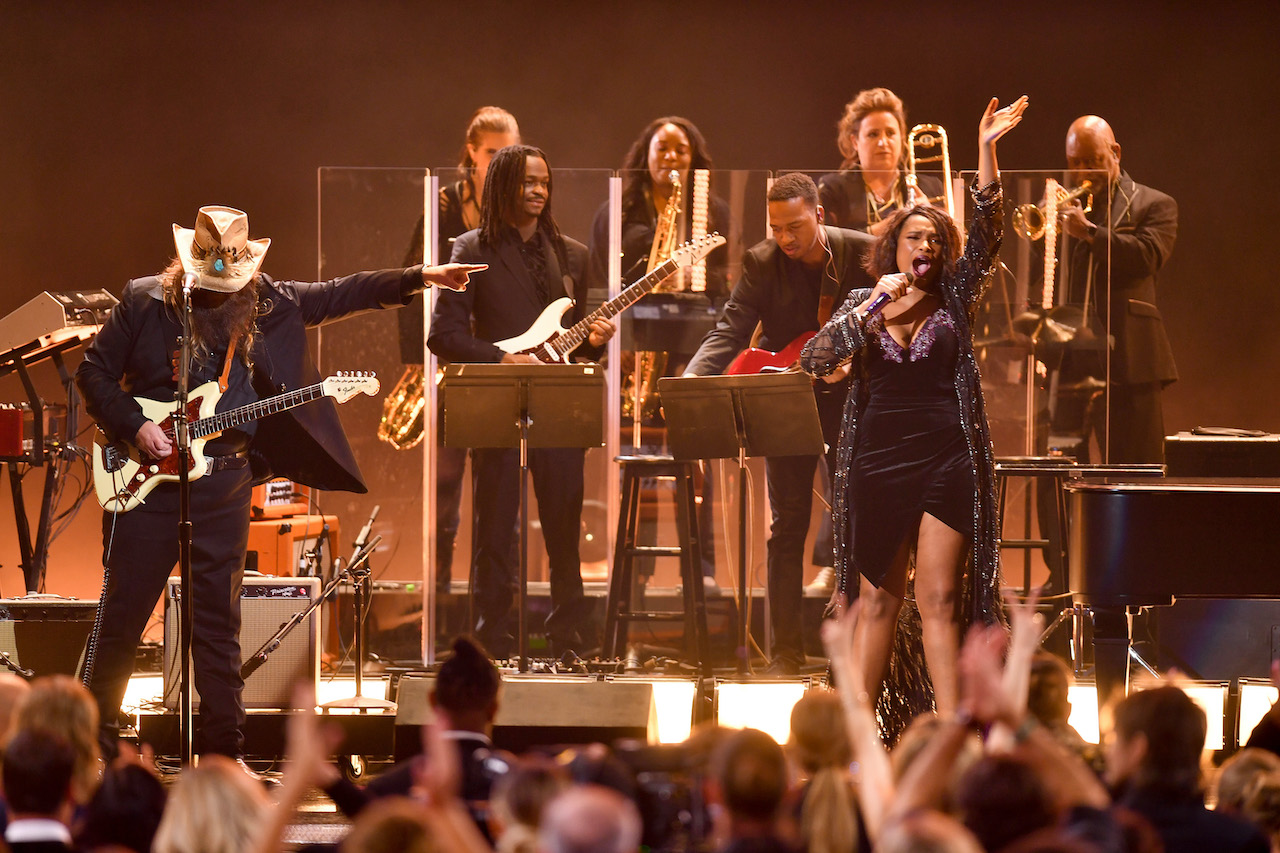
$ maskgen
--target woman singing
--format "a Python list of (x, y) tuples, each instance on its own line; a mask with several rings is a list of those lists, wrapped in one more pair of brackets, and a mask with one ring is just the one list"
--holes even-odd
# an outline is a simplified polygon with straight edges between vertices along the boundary
[[(998, 531), (992, 451), (972, 343), (970, 318), (1001, 241), (1002, 199), (995, 143), (1019, 122), (1028, 102), (1025, 95), (1004, 109), (992, 98), (979, 124), (979, 176), (972, 190), (976, 209), (963, 256), (954, 224), (944, 211), (923, 205), (897, 211), (887, 222), (868, 259), (868, 271), (880, 277), (873, 290), (856, 290), (802, 353), (802, 367), (813, 375), (828, 375), (850, 360), (855, 379), (846, 405), (838, 453), (833, 511), (836, 525), (837, 596), (863, 599), (856, 643), (872, 697), (881, 693), (893, 654), (899, 610), (907, 593), (914, 551), (914, 591), (922, 622), (923, 650), (939, 715), (954, 713), (957, 699), (956, 662), (960, 624), (998, 620)], [(917, 686), (927, 702), (926, 681), (913, 679), (912, 662), (919, 656), (899, 639), (887, 709), (890, 723), (927, 709), (900, 705)], [(884, 311), (872, 310), (880, 298)]]
[[(872, 88), (860, 92), (847, 105), (838, 126), (837, 144), (844, 159), (838, 172), (822, 176), (818, 183), (827, 224), (869, 232), (878, 236), (883, 233), (892, 214), (907, 204), (908, 192), (905, 176), (907, 128), (903, 101), (887, 88)], [(922, 174), (918, 176), (920, 195), (929, 198), (943, 194), (943, 184), (937, 177)]]

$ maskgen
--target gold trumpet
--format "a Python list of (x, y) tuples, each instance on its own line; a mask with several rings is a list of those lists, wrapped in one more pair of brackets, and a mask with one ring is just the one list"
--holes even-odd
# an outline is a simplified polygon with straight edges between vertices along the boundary
[[(918, 188), (917, 169), (922, 163), (940, 163), (943, 174), (944, 191), (942, 196), (934, 198), (926, 198), (925, 201), (931, 204), (941, 200), (949, 216), (955, 219), (955, 209), (953, 196), (948, 144), (946, 131), (942, 126), (934, 124), (918, 124), (911, 129), (907, 139), (908, 168), (905, 180), (908, 188), (907, 207), (914, 206), (920, 193)], [(917, 156), (917, 149), (927, 153)]]
[(1040, 240), (1044, 235), (1046, 224), (1046, 209), (1052, 207), (1055, 212), (1064, 205), (1082, 196), (1088, 196), (1082, 212), (1089, 213), (1092, 209), (1092, 182), (1086, 180), (1074, 189), (1068, 190), (1055, 186), (1056, 199), (1049, 203), (1039, 205), (1028, 203), (1019, 206), (1015, 209), (1012, 219), (1013, 227), (1024, 237), (1032, 241)]

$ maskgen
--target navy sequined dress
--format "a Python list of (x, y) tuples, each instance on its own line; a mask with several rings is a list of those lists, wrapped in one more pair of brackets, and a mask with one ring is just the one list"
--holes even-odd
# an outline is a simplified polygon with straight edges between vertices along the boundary
[[(969, 537), (964, 579), (961, 585), (961, 626), (999, 621), (999, 539), (993, 454), (972, 342), (971, 317), (996, 258), (1002, 235), (1003, 199), (999, 182), (972, 189), (975, 209), (964, 252), (953, 271), (938, 282), (943, 304), (904, 354), (874, 320), (865, 325), (850, 321), (849, 314), (871, 294), (867, 289), (855, 290), (802, 352), (801, 367), (815, 376), (827, 375), (852, 358), (854, 380), (845, 407), (833, 486), (833, 510), (838, 591), (851, 599), (858, 597), (858, 573), (879, 584), (918, 513), (926, 510)], [(891, 683), (904, 662), (896, 659), (890, 671)]]

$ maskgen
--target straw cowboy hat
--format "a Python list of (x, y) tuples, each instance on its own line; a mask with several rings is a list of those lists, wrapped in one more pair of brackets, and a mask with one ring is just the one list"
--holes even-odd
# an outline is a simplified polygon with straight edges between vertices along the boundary
[(186, 229), (174, 223), (173, 227), (176, 250), (185, 272), (195, 274), (198, 278), (197, 286), (203, 289), (227, 293), (239, 291), (257, 274), (270, 243), (268, 238), (250, 240), (247, 214), (237, 209), (219, 206), (206, 206), (199, 209), (194, 229)]

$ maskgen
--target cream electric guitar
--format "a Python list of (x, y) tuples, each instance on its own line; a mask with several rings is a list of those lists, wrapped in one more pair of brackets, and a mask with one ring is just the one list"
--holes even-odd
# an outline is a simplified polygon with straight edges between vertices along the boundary
[(563, 296), (546, 307), (529, 329), (519, 336), (496, 342), (497, 347), (509, 354), (529, 354), (546, 363), (567, 363), (571, 352), (588, 338), (591, 323), (596, 320), (610, 319), (633, 304), (680, 268), (696, 263), (727, 242), (717, 231), (688, 242), (674, 249), (670, 258), (567, 330), (562, 323), (562, 317), (573, 307), (573, 300)]
[[(146, 496), (160, 483), (177, 481), (180, 477), (180, 461), (175, 439), (176, 404), (135, 397), (147, 419), (156, 423), (176, 446), (164, 459), (155, 459), (125, 441), (111, 442), (98, 430), (92, 454), (93, 475), (97, 499), (104, 509), (111, 512), (127, 512), (145, 501)], [(214, 412), (221, 395), (217, 381), (210, 381), (190, 390), (187, 409), (191, 456), (188, 477), (192, 481), (208, 472), (208, 461), (203, 452), (204, 444), (224, 431), (263, 417), (315, 401), (327, 396), (342, 404), (360, 392), (372, 396), (379, 391), (379, 383), (373, 373), (353, 372), (331, 376), (317, 384), (275, 396), (225, 412)]]

